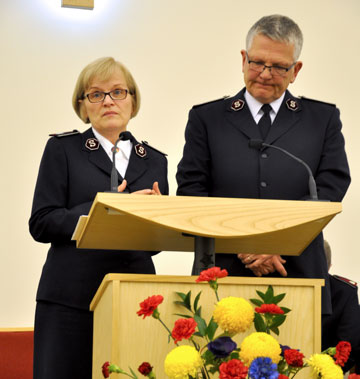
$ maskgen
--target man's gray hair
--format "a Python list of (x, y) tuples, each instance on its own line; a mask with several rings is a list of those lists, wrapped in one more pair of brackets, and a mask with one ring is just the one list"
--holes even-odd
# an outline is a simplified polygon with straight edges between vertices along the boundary
[(255, 35), (261, 34), (273, 40), (293, 44), (294, 46), (294, 61), (297, 61), (300, 55), (302, 47), (303, 41), (303, 36), (301, 31), (298, 25), (291, 19), (285, 16), (279, 15), (271, 15), (269, 16), (264, 16), (253, 25), (250, 29), (247, 35), (246, 40), (246, 48), (248, 52), (250, 50)]
[(332, 259), (331, 248), (327, 240), (324, 240), (324, 250), (326, 258), (328, 269), (329, 270), (331, 266), (332, 263)]

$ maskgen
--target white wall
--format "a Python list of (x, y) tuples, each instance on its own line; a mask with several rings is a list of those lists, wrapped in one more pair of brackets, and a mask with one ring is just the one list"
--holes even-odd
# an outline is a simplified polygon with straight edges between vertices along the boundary
[[(144, 139), (169, 154), (169, 178), (172, 195), (176, 192), (175, 171), (182, 152), (184, 131), (188, 111), (192, 105), (235, 93), (243, 87), (240, 53), (247, 31), (252, 24), (263, 15), (277, 13), (288, 15), (298, 22), (304, 33), (305, 41), (302, 57), (304, 66), (296, 82), (289, 88), (294, 95), (302, 95), (338, 104), (341, 112), (353, 180), (351, 187), (343, 203), (343, 211), (324, 231), (333, 249), (334, 260), (332, 272), (360, 281), (360, 260), (357, 243), (360, 176), (360, 161), (358, 113), (359, 103), (359, 79), (358, 72), (360, 37), (359, 20), (360, 0), (304, 0), (300, 2), (281, 0), (251, 2), (242, 0), (95, 0), (94, 11), (60, 8), (61, 0), (6, 0), (0, 2), (0, 20), (1, 146), (0, 150), (2, 203), (0, 219), (1, 256), (0, 273), (0, 297), (1, 301), (0, 326), (30, 326), (33, 322), (36, 288), (48, 246), (35, 243), (29, 235), (27, 223), (30, 213), (33, 192), (40, 159), (49, 133), (86, 128), (71, 109), (71, 96), (77, 75), (86, 64), (100, 56), (113, 56), (127, 65), (134, 75), (142, 92), (143, 103), (139, 116), (129, 124), (129, 129), (140, 139)], [(162, 253), (155, 259), (158, 273), (188, 274), (191, 266), (191, 253)]]

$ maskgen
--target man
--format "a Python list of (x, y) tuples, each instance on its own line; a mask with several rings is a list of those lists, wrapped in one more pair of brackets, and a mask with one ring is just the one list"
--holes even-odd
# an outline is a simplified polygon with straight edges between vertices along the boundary
[[(336, 346), (341, 341), (347, 341), (351, 343), (352, 349), (350, 356), (343, 368), (344, 373), (348, 371), (355, 365), (356, 357), (360, 348), (360, 314), (359, 301), (357, 293), (357, 284), (353, 281), (337, 275), (329, 275), (331, 292), (332, 311), (332, 315), (322, 315), (322, 352), (328, 348)], [(330, 271), (331, 263), (331, 249), (329, 244), (325, 239), (324, 246), (328, 269)]]
[[(287, 89), (290, 83), (294, 82), (303, 65), (299, 58), (302, 46), (302, 34), (297, 24), (286, 16), (275, 15), (262, 18), (249, 30), (246, 41), (246, 50), (241, 50), (245, 88), (233, 97), (219, 100), (193, 107), (189, 114), (189, 118), (185, 133), (186, 140), (183, 157), (178, 166), (177, 178), (179, 195), (275, 199), (302, 200), (309, 199), (308, 174), (303, 166), (280, 151), (269, 148), (259, 150), (249, 147), (249, 140), (261, 140), (287, 150), (307, 163), (314, 173), (319, 199), (331, 201), (341, 201), (350, 183), (350, 178), (338, 110), (335, 106), (321, 102), (293, 96)], [(323, 247), (323, 238), (321, 233), (299, 257), (240, 254), (220, 254), (216, 256), (216, 265), (226, 268), (231, 275), (247, 276), (262, 275), (319, 278), (329, 279)], [(324, 292), (323, 312), (331, 312), (329, 285)]]

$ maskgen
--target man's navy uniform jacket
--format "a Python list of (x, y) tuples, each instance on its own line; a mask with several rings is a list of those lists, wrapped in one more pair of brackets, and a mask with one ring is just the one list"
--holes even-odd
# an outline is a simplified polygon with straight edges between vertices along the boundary
[[(29, 223), (31, 234), (36, 241), (51, 244), (42, 273), (37, 295), (37, 300), (47, 301), (77, 308), (88, 310), (91, 301), (104, 276), (108, 273), (154, 273), (154, 267), (151, 258), (151, 253), (147, 252), (77, 249), (71, 238), (80, 215), (87, 215), (97, 192), (109, 191), (112, 163), (104, 150), (96, 139), (90, 128), (85, 133), (50, 138), (47, 144), (41, 162), (34, 197), (31, 217)], [(135, 146), (140, 144), (134, 139), (126, 175), (127, 189), (131, 192), (147, 188), (152, 188), (153, 182), (158, 181), (161, 194), (168, 194), (167, 169), (167, 159), (163, 154), (145, 144), (146, 156), (136, 155)], [(119, 174), (119, 185), (123, 179)]]
[(348, 282), (342, 278), (335, 275), (329, 275), (330, 280), (331, 296), (333, 313), (330, 315), (322, 315), (322, 351), (330, 347), (336, 346), (338, 342), (343, 341), (351, 342), (352, 350), (348, 361), (343, 368), (346, 373), (355, 363), (355, 357), (356, 353), (360, 348), (360, 314), (359, 301), (357, 293), (357, 287)]
[[(189, 118), (185, 133), (186, 143), (184, 147), (183, 157), (179, 164), (177, 173), (178, 195), (295, 200), (305, 200), (309, 198), (308, 173), (302, 165), (282, 152), (269, 148), (260, 151), (249, 147), (249, 139), (261, 139), (261, 135), (246, 103), (243, 89), (236, 96), (193, 107), (189, 114)], [(284, 100), (264, 142), (281, 147), (303, 160), (310, 166), (316, 181), (319, 199), (340, 202), (343, 198), (350, 183), (349, 169), (344, 146), (344, 140), (341, 130), (342, 125), (339, 116), (339, 111), (334, 105), (302, 98), (295, 98), (286, 90)], [(285, 265), (289, 277), (324, 278), (327, 282), (326, 291), (323, 291), (323, 313), (331, 313), (331, 304), (326, 261), (323, 248), (323, 238), (321, 233), (299, 257), (283, 256), (287, 261)], [(218, 254), (216, 258), (216, 265), (227, 269), (231, 275), (246, 276), (253, 275), (234, 254)], [(270, 276), (279, 276), (276, 272)]]

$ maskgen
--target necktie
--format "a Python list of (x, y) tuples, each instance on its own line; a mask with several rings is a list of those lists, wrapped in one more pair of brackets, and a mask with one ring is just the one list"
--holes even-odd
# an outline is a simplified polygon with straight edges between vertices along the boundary
[(258, 124), (263, 140), (265, 140), (266, 137), (270, 129), (271, 125), (270, 111), (272, 110), (271, 106), (268, 104), (264, 104), (261, 108), (261, 109), (264, 113), (260, 120)]

